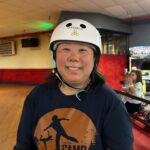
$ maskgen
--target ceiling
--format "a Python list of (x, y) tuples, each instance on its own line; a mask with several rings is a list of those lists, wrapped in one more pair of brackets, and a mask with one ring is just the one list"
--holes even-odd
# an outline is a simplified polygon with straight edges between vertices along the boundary
[(150, 0), (0, 0), (0, 38), (18, 35), (22, 35), (24, 34), (36, 32), (43, 32), (49, 30), (49, 24), (50, 22), (55, 26), (60, 16), (61, 11), (68, 11), (87, 12), (91, 12), (104, 14), (110, 16), (116, 17), (117, 18), (126, 20), (130, 18), (138, 17), (142, 17), (146, 16), (146, 18), (150, 18)]

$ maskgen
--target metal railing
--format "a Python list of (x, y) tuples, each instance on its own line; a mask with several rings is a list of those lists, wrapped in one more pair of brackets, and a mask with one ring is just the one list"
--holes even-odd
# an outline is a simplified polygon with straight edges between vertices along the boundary
[(150, 100), (149, 100), (135, 96), (128, 93), (116, 90), (114, 90), (121, 98), (125, 97), (127, 101), (127, 99), (133, 100), (131, 99), (143, 102), (141, 104), (141, 108), (142, 108), (143, 105), (143, 111), (142, 109), (139, 111), (141, 112), (134, 113), (129, 115), (132, 117), (132, 118), (137, 120), (141, 122), (147, 126), (149, 126), (150, 128), (150, 110), (146, 111), (144, 111), (144, 105), (147, 106), (149, 105), (150, 107)]

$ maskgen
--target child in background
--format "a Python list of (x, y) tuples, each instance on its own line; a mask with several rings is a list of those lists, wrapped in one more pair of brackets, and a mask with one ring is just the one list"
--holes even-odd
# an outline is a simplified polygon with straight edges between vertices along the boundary
[[(128, 81), (129, 85), (127, 91), (128, 93), (138, 97), (144, 98), (142, 83), (142, 74), (140, 70), (132, 70), (130, 74), (130, 78), (129, 76)], [(126, 107), (128, 112), (131, 114), (133, 114), (135, 112), (139, 112), (139, 110), (141, 106), (141, 101), (133, 100), (134, 99), (129, 99), (125, 104)]]
[(130, 73), (126, 73), (125, 75), (125, 79), (123, 83), (122, 90), (122, 91), (127, 92), (129, 92), (130, 83), (131, 77)]
[[(125, 80), (123, 81), (121, 81), (122, 87), (122, 91), (128, 93), (129, 93), (130, 82), (129, 82), (131, 78), (130, 75), (130, 74), (128, 71), (125, 75)], [(121, 98), (124, 103), (126, 103), (129, 99), (129, 97), (122, 95), (121, 94)]]

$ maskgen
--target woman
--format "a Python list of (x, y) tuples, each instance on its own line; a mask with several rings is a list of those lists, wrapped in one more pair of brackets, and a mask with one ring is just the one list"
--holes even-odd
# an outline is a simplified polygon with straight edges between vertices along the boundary
[(18, 130), (16, 150), (33, 150), (37, 149), (42, 150), (67, 150), (71, 149), (90, 150), (102, 150), (106, 149), (117, 150), (133, 150), (133, 145), (132, 126), (127, 112), (123, 104), (115, 93), (104, 84), (104, 78), (97, 70), (99, 59), (101, 52), (101, 40), (99, 32), (93, 25), (86, 21), (79, 19), (70, 19), (59, 24), (55, 29), (51, 37), (50, 44), (50, 48), (53, 53), (54, 59), (56, 63), (56, 67), (53, 71), (54, 75), (51, 75), (48, 82), (38, 86), (27, 96), (24, 106), (21, 119)]

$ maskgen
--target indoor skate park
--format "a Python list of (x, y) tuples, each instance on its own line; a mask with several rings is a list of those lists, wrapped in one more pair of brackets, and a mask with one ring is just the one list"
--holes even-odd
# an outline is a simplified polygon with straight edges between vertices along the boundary
[[(52, 32), (59, 23), (69, 19), (76, 18), (83, 19), (92, 23), (96, 27), (100, 34), (102, 39), (100, 60), (98, 66), (98, 70), (104, 75), (106, 83), (104, 83), (113, 90), (124, 104), (128, 101), (137, 100), (140, 104), (139, 112), (129, 113), (130, 118), (133, 124), (133, 134), (134, 140), (133, 144), (134, 150), (150, 150), (150, 78), (150, 0), (125, 0), (127, 1), (119, 0), (83, 0), (79, 1), (67, 0), (61, 0), (57, 1), (51, 0), (44, 1), (40, 0), (0, 0), (0, 72), (0, 150), (13, 150), (16, 142), (18, 127), (23, 109), (24, 102), (28, 94), (37, 86), (46, 82), (47, 78), (52, 76), (55, 65), (52, 53), (49, 49), (49, 44)], [(133, 70), (137, 70), (141, 72), (143, 97), (132, 94), (124, 90), (127, 86), (126, 75), (130, 74), (131, 76)], [(70, 148), (61, 148), (66, 150)]]

